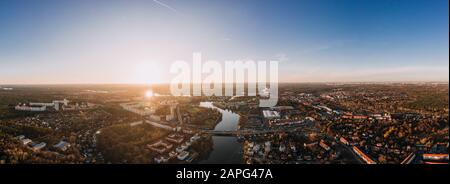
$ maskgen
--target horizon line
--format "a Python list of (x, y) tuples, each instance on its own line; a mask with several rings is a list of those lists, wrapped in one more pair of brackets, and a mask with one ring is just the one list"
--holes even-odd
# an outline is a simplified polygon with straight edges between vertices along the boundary
[[(371, 83), (424, 83), (450, 83), (450, 81), (449, 80), (445, 81), (432, 80), (428, 81), (338, 81), (313, 81), (291, 82), (278, 82), (278, 84), (300, 84), (305, 83), (314, 84), (350, 84)], [(4, 83), (6, 84), (0, 84), (0, 87), (5, 86), (27, 86), (50, 85), (150, 85), (148, 86), (155, 85), (170, 85), (170, 83), (169, 82), (165, 83), (150, 83), (152, 84), (146, 83), (111, 83), (107, 82), (105, 83), (22, 83), (10, 84)], [(202, 84), (200, 83), (190, 83), (191, 85), (194, 84)], [(227, 83), (222, 83), (222, 85), (225, 84), (229, 84)], [(248, 83), (243, 83), (246, 84)]]

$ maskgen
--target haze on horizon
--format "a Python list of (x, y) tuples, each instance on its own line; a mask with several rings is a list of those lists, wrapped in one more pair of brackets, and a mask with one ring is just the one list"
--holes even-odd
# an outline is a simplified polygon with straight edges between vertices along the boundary
[(319, 0), (315, 1), (303, 0), (296, 1), (256, 0), (241, 1), (237, 0), (218, 1), (196, 0), (112, 0), (108, 1), (70, 0), (63, 1), (51, 0), (1, 0), (0, 5), (0, 84), (63, 84), (138, 83), (167, 83), (174, 77), (169, 72), (170, 64), (177, 60), (192, 61), (192, 52), (203, 53), (203, 61), (210, 60), (223, 61), (244, 59), (263, 60), (279, 60), (279, 82), (348, 82), (401, 81), (449, 81), (449, 6), (447, 0), (395, 0), (359, 1)]

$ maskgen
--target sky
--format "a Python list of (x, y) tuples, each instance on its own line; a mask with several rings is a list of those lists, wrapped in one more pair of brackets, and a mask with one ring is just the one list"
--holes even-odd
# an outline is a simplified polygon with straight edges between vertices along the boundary
[(126, 0), (38, 0), (0, 0), (0, 84), (46, 84), (101, 83), (167, 83), (174, 77), (169, 72), (171, 64), (178, 59), (191, 62), (193, 52), (201, 52), (204, 61), (213, 60), (221, 62), (229, 60), (279, 60), (279, 82), (355, 82), (418, 81), (449, 81), (449, 0)]

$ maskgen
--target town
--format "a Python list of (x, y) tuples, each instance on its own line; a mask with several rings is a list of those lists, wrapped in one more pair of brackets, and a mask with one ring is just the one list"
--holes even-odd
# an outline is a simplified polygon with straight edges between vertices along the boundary
[(449, 137), (448, 130), (448, 83), (352, 83), (348, 84), (334, 83), (279, 84), (278, 103), (273, 107), (259, 107), (259, 96), (234, 96), (230, 97), (212, 96), (170, 96), (168, 85), (151, 86), (129, 85), (117, 85), (87, 86), (79, 85), (43, 86), (4, 86), (9, 89), (0, 92), (0, 163), (189, 163), (301, 164), (448, 164)]

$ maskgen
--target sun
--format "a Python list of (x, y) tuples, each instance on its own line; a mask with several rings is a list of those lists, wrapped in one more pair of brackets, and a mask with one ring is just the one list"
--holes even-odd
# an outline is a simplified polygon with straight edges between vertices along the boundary
[(153, 91), (151, 90), (147, 90), (145, 93), (145, 97), (149, 98), (154, 96)]

